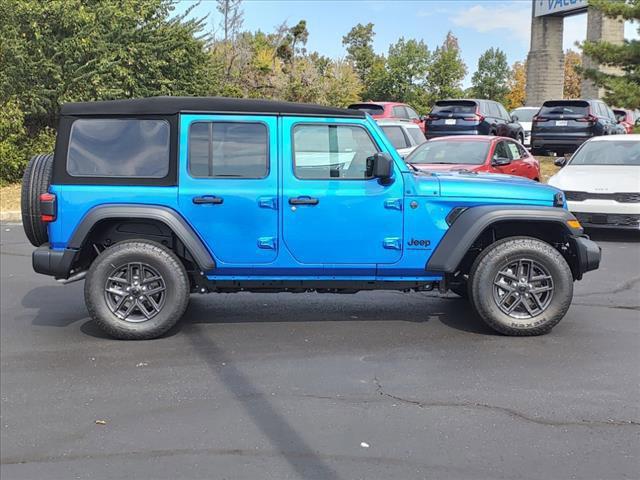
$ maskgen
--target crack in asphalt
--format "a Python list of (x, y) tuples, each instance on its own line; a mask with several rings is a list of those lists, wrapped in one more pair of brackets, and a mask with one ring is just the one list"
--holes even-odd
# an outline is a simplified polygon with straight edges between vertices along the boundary
[(580, 297), (596, 295), (605, 295), (619, 293), (631, 289), (636, 283), (640, 282), (640, 276), (636, 276), (620, 284), (612, 289), (613, 290), (587, 292), (578, 294), (574, 294), (574, 297)]
[(548, 426), (573, 426), (596, 427), (603, 427), (612, 426), (616, 427), (629, 426), (640, 426), (640, 421), (630, 420), (619, 420), (611, 419), (606, 421), (598, 420), (559, 421), (536, 417), (532, 417), (511, 408), (476, 402), (428, 402), (409, 399), (387, 393), (376, 376), (373, 380), (376, 387), (376, 391), (379, 395), (387, 397), (402, 403), (416, 406), (420, 408), (437, 407), (464, 408), (484, 410), (490, 410), (506, 414), (514, 418), (541, 425)]
[(573, 305), (602, 308), (617, 309), (640, 311), (640, 305), (634, 306), (614, 305), (610, 305), (596, 304), (586, 303), (572, 302), (572, 306)]

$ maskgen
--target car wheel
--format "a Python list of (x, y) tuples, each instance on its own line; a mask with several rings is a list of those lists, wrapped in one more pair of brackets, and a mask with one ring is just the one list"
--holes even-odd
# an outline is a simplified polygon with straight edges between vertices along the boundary
[(517, 336), (541, 335), (547, 333), (563, 318), (570, 306), (573, 294), (573, 278), (571, 270), (563, 256), (552, 246), (538, 239), (529, 237), (511, 237), (496, 242), (481, 253), (472, 266), (469, 282), (472, 305), (485, 323), (495, 330), (506, 335)]
[(87, 275), (85, 285), (85, 300), (90, 315), (104, 331), (114, 338), (138, 340), (156, 338), (167, 332), (182, 316), (188, 304), (190, 292), (189, 278), (183, 264), (173, 252), (158, 243), (141, 240), (133, 240), (119, 243), (103, 251), (92, 264)]
[(40, 195), (48, 192), (51, 180), (53, 165), (53, 154), (43, 154), (32, 157), (26, 167), (23, 175), (21, 193), (21, 213), (23, 228), (28, 239), (32, 245), (38, 247), (48, 242), (47, 224), (41, 221), (40, 200)]

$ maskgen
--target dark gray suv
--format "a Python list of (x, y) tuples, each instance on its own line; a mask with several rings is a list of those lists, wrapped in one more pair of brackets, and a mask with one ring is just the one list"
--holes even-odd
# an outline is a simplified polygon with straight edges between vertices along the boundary
[(521, 125), (513, 119), (501, 103), (490, 100), (478, 99), (450, 99), (436, 102), (430, 114), (426, 117), (425, 128), (425, 134), (428, 139), (436, 137), (454, 135), (493, 135), (509, 137), (524, 143), (524, 131)]
[(585, 141), (595, 136), (616, 134), (620, 133), (615, 115), (611, 108), (600, 100), (579, 100), (558, 100), (546, 101), (533, 119), (531, 138), (531, 146), (533, 155), (541, 155), (551, 152), (561, 155), (574, 152)]

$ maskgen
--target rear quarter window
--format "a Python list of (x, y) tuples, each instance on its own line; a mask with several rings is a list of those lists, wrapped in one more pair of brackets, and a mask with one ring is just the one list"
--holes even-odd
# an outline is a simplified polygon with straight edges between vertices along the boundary
[(94, 119), (79, 119), (73, 122), (70, 133), (67, 157), (67, 171), (69, 175), (77, 177), (114, 177), (137, 178), (164, 178), (169, 173), (170, 149), (170, 126), (166, 120), (158, 119)]

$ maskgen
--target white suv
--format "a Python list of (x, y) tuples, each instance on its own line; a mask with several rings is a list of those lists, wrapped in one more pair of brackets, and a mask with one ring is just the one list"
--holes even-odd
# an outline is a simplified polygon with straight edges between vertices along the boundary
[(556, 160), (556, 164), (563, 167), (558, 173), (549, 179), (549, 184), (564, 191), (569, 209), (584, 227), (609, 228), (640, 229), (640, 134), (603, 136), (594, 137), (583, 144), (567, 162), (563, 157)]
[(377, 122), (398, 153), (404, 158), (408, 155), (419, 145), (426, 142), (426, 138), (418, 125), (412, 122), (400, 120), (380, 120)]

